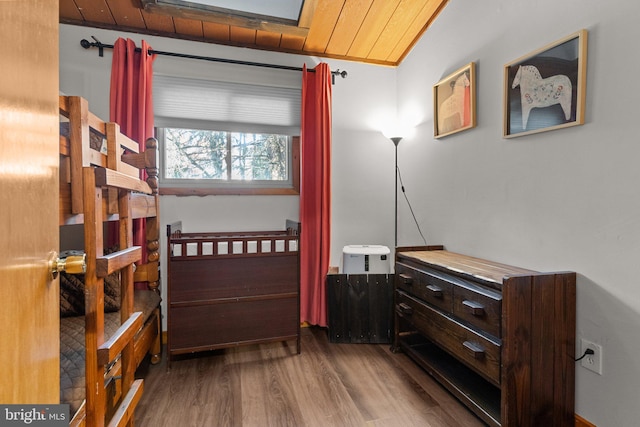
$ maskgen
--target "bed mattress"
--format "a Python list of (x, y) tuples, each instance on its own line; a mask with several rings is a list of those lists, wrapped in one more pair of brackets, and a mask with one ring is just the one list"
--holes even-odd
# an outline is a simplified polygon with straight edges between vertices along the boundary
[[(78, 410), (85, 398), (85, 337), (84, 333), (85, 323), (84, 315), (60, 318), (60, 379), (61, 383), (60, 392), (60, 402), (70, 404), (70, 411), (72, 415)], [(152, 291), (142, 290), (135, 290), (134, 295), (134, 312), (143, 312), (143, 324), (147, 321), (155, 308), (159, 305), (161, 300), (159, 295)], [(120, 325), (120, 312), (115, 312), (105, 313), (105, 340), (115, 333)]]

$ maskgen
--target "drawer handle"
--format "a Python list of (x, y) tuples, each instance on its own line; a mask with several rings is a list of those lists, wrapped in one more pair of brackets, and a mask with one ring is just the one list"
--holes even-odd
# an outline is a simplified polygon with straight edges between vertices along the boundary
[(432, 296), (440, 298), (443, 296), (442, 288), (439, 287), (434, 285), (427, 285), (426, 288), (430, 291)]
[(413, 278), (409, 275), (403, 273), (399, 275), (399, 276), (401, 280), (401, 283), (405, 285), (410, 286), (413, 284)]
[(475, 359), (479, 360), (484, 359), (485, 355), (485, 353), (484, 348), (477, 344), (469, 341), (465, 341), (464, 340), (463, 345), (467, 351), (468, 351), (472, 354)]
[(462, 304), (469, 309), (470, 312), (475, 316), (483, 316), (485, 313), (485, 309), (483, 305), (477, 302), (469, 300), (463, 300)]
[(413, 311), (412, 307), (405, 303), (401, 303), (396, 306), (396, 311), (401, 315), (412, 315)]

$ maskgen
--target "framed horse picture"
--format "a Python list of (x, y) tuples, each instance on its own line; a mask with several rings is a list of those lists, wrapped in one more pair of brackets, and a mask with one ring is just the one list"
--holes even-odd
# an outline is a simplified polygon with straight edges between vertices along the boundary
[(503, 137), (508, 138), (584, 124), (587, 52), (587, 30), (581, 30), (560, 40), (535, 51), (504, 66), (504, 118)]
[(438, 138), (453, 134), (476, 126), (475, 75), (475, 63), (471, 62), (439, 81), (433, 88), (434, 112), (434, 137)]

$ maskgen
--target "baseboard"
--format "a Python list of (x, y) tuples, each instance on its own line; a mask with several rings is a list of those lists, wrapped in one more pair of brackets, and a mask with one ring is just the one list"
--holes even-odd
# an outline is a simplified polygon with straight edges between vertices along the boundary
[(596, 425), (586, 420), (580, 416), (576, 414), (575, 417), (575, 427), (596, 427)]
[[(167, 331), (163, 331), (161, 336), (162, 344), (166, 345), (167, 343)], [(302, 322), (301, 325), (301, 327), (310, 327), (311, 325), (307, 322)]]

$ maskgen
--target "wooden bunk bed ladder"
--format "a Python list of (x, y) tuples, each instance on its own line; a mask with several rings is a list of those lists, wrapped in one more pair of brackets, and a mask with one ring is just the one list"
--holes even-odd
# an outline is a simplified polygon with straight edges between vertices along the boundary
[[(64, 402), (73, 405), (72, 426), (132, 425), (134, 410), (143, 392), (143, 381), (134, 381), (134, 371), (147, 353), (151, 355), (151, 364), (159, 363), (161, 351), (161, 322), (159, 290), (159, 246), (157, 142), (153, 137), (147, 140), (143, 151), (139, 150), (138, 144), (121, 133), (118, 124), (103, 121), (90, 112), (86, 100), (76, 96), (59, 96), (60, 126), (60, 185), (59, 220), (60, 226), (84, 224), (84, 251), (87, 263), (84, 278), (68, 283), (69, 292), (74, 292), (79, 285), (84, 293), (84, 305), (74, 299), (76, 294), (64, 294), (72, 298), (63, 317), (65, 328), (61, 328), (61, 339), (65, 338), (65, 346), (61, 346), (61, 379), (68, 386), (64, 391)], [(146, 219), (146, 262), (134, 267), (143, 257), (142, 247), (133, 245), (133, 219)], [(118, 221), (118, 247), (116, 252), (106, 255), (103, 226), (110, 221)], [(79, 330), (85, 337), (85, 347), (78, 346), (75, 337)], [(141, 289), (134, 291), (134, 282), (143, 282), (151, 293)], [(79, 384), (75, 381), (84, 382), (84, 392), (80, 398), (75, 393)], [(120, 287), (119, 292), (112, 291), (113, 286)], [(80, 364), (84, 369), (75, 369)]]
[[(84, 196), (84, 220), (85, 246), (87, 253), (87, 264), (85, 278), (85, 309), (87, 361), (86, 377), (87, 401), (87, 426), (103, 426), (107, 415), (104, 368), (112, 363), (120, 356), (122, 397), (109, 423), (110, 426), (128, 425), (133, 418), (134, 409), (141, 397), (143, 388), (142, 380), (134, 380), (135, 369), (134, 344), (133, 338), (142, 325), (141, 312), (133, 313), (133, 263), (141, 259), (141, 248), (133, 246), (131, 204), (130, 206), (131, 190), (151, 194), (152, 191), (148, 184), (123, 173), (99, 167), (84, 167), (83, 172)], [(119, 270), (121, 275), (121, 326), (109, 340), (105, 342), (104, 329), (104, 278)], [(118, 203), (120, 250), (106, 256), (103, 253), (103, 216), (102, 206), (103, 188), (112, 188), (118, 191)]]

